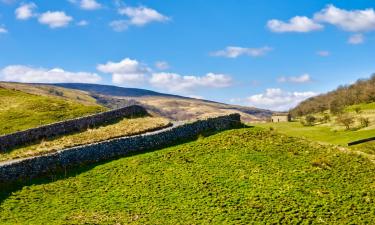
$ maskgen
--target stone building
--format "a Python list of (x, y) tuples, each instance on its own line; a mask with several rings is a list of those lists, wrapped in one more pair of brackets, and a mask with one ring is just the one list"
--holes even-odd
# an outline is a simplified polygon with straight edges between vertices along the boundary
[(275, 123), (282, 122), (289, 122), (291, 121), (291, 117), (289, 113), (274, 113), (272, 116), (271, 121)]

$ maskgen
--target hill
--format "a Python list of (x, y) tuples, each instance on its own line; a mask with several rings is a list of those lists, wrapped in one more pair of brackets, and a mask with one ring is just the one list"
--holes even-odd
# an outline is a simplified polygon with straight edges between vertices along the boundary
[(256, 128), (243, 128), (223, 132), (212, 136), (200, 138), (196, 141), (152, 152), (127, 157), (105, 163), (79, 169), (69, 173), (53, 174), (52, 178), (36, 180), (23, 187), (0, 188), (0, 223), (7, 224), (19, 223), (44, 224), (231, 224), (352, 224), (375, 224), (374, 212), (375, 180), (373, 173), (375, 165), (365, 157), (330, 147)]
[(363, 104), (375, 102), (375, 74), (371, 78), (367, 79), (359, 80), (352, 85), (340, 86), (336, 90), (314, 97), (308, 99), (300, 103), (298, 106), (291, 110), (291, 113), (295, 116), (301, 116), (309, 114), (323, 112), (327, 110), (331, 110), (331, 113), (336, 113), (342, 111), (344, 107), (359, 104)]
[(151, 112), (164, 117), (174, 120), (191, 120), (204, 117), (233, 113), (240, 113), (243, 120), (249, 121), (263, 120), (271, 116), (272, 112), (268, 110), (264, 110), (251, 107), (238, 106), (220, 103), (206, 100), (196, 99), (174, 95), (165, 94), (142, 89), (126, 88), (106, 85), (88, 84), (53, 84), (60, 87), (76, 89), (89, 93), (92, 97), (96, 98), (98, 103), (109, 108), (116, 108), (130, 105), (131, 104), (138, 104), (143, 106)]
[(48, 95), (40, 95), (32, 94), (16, 90), (17, 89), (8, 89), (9, 87), (4, 88), (4, 83), (0, 83), (0, 135), (6, 134), (51, 123), (74, 118), (96, 113), (107, 109), (92, 102), (85, 105), (77, 101), (73, 101), (55, 97)]

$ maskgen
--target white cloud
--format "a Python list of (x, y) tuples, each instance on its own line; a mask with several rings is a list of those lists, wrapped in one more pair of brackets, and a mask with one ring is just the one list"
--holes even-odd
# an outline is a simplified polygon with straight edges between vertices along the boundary
[(209, 73), (204, 76), (198, 77), (200, 76), (184, 76), (174, 73), (155, 73), (151, 75), (150, 83), (151, 85), (158, 88), (163, 90), (167, 90), (171, 92), (188, 92), (200, 88), (204, 87), (209, 88), (221, 88), (230, 86), (232, 82), (232, 78), (228, 75), (220, 74)]
[(253, 95), (247, 98), (246, 101), (248, 105), (260, 108), (264, 108), (273, 110), (280, 111), (288, 110), (296, 106), (297, 104), (306, 99), (317, 95), (319, 93), (311, 92), (312, 91), (304, 92), (290, 92), (284, 91), (278, 88), (268, 88), (264, 93)]
[(96, 10), (102, 8), (102, 5), (95, 0), (67, 0), (70, 2), (74, 4), (79, 5), (80, 8), (86, 10)]
[(259, 48), (248, 48), (233, 46), (229, 46), (224, 49), (225, 50), (221, 50), (214, 52), (210, 53), (211, 56), (215, 56), (231, 58), (236, 58), (242, 55), (257, 57), (262, 56), (266, 54), (273, 49), (267, 46)]
[(155, 63), (155, 67), (160, 70), (165, 70), (170, 68), (170, 67), (168, 63), (169, 62), (163, 61), (159, 61)]
[(320, 50), (322, 51), (317, 51), (316, 54), (322, 57), (326, 57), (330, 55), (331, 53), (330, 52), (325, 50)]
[(109, 23), (110, 26), (114, 31), (119, 32), (126, 30), (128, 27), (128, 21), (124, 20), (114, 20)]
[(82, 20), (78, 22), (77, 25), (78, 26), (87, 26), (89, 24), (88, 21), (84, 20)]
[(139, 84), (146, 81), (146, 77), (150, 70), (147, 66), (143, 65), (136, 60), (126, 58), (119, 62), (108, 62), (105, 64), (100, 64), (97, 66), (97, 70), (100, 71), (104, 73), (108, 73), (112, 74), (112, 79), (113, 83), (118, 84)]
[(35, 16), (34, 10), (37, 8), (36, 4), (32, 2), (25, 4), (23, 4), (16, 9), (15, 12), (16, 18), (19, 20), (27, 20)]
[(23, 82), (34, 83), (62, 83), (66, 82), (93, 83), (98, 83), (101, 79), (101, 77), (95, 73), (79, 72), (72, 72), (66, 71), (60, 68), (49, 69), (41, 68), (36, 68), (27, 66), (19, 65), (10, 65), (0, 70), (0, 78), (5, 81)]
[(348, 43), (351, 44), (355, 45), (362, 44), (364, 42), (364, 38), (363, 34), (354, 34), (350, 36), (348, 40)]
[(285, 22), (278, 20), (274, 19), (267, 22), (267, 26), (272, 32), (276, 32), (280, 33), (285, 32), (298, 32), (303, 33), (320, 30), (323, 29), (323, 26), (308, 18), (309, 17), (301, 16), (296, 16), (292, 18), (287, 22)]
[(312, 80), (309, 74), (304, 74), (300, 76), (295, 76), (285, 77), (285, 76), (278, 78), (278, 82), (283, 83), (287, 82), (294, 83), (307, 83), (312, 81)]
[(138, 7), (128, 7), (120, 8), (118, 11), (120, 15), (124, 15), (128, 17), (129, 17), (129, 19), (128, 23), (132, 25), (138, 26), (142, 26), (152, 22), (164, 22), (169, 20), (169, 18), (153, 9), (142, 6)]
[(45, 24), (49, 26), (51, 28), (58, 28), (67, 26), (73, 19), (73, 18), (65, 14), (66, 13), (62, 11), (58, 11), (50, 12), (52, 11), (47, 11), (39, 16), (38, 20), (41, 24)]
[(0, 27), (0, 34), (3, 34), (8, 33), (8, 30), (5, 28), (1, 26)]
[(329, 5), (319, 12), (314, 15), (314, 19), (317, 21), (324, 22), (337, 26), (346, 31), (355, 32), (361, 32), (375, 30), (375, 12), (372, 8), (361, 10), (350, 10), (339, 9), (333, 5)]

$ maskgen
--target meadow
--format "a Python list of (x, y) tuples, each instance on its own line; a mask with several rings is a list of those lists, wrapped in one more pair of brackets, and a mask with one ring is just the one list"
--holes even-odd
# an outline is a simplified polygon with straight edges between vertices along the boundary
[(201, 136), (198, 140), (156, 151), (133, 155), (105, 163), (84, 167), (65, 173), (60, 173), (48, 178), (40, 179), (18, 186), (0, 188), (0, 224), (164, 224), (275, 224), (279, 223), (292, 224), (375, 224), (375, 179), (373, 175), (375, 164), (360, 155), (346, 152), (332, 146), (322, 145), (299, 138), (288, 136), (260, 128), (247, 128), (230, 130), (209, 136)]
[(40, 96), (19, 91), (6, 89), (0, 87), (0, 135), (7, 134), (56, 122), (101, 112), (107, 110), (104, 107), (96, 105), (84, 105), (73, 101), (60, 99), (55, 97), (45, 96)]
[(56, 137), (48, 140), (43, 140), (42, 142), (21, 147), (2, 153), (0, 153), (0, 162), (13, 159), (22, 158), (38, 155), (76, 146), (94, 143), (119, 137), (135, 135), (163, 128), (170, 125), (170, 123), (167, 119), (156, 117), (145, 117), (141, 118), (131, 118), (133, 119), (126, 118), (111, 124), (89, 129), (85, 131), (63, 136)]

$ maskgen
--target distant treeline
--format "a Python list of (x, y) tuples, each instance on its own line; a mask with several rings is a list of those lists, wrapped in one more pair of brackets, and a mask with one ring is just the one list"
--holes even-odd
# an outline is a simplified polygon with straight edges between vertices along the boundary
[(291, 114), (294, 116), (301, 116), (309, 114), (314, 113), (322, 112), (326, 110), (330, 110), (333, 114), (341, 112), (345, 106), (355, 105), (353, 104), (368, 103), (375, 102), (375, 73), (369, 79), (365, 79), (359, 80), (355, 83), (351, 85), (339, 86), (336, 90), (314, 97), (308, 99), (300, 103), (298, 106), (291, 110)]

